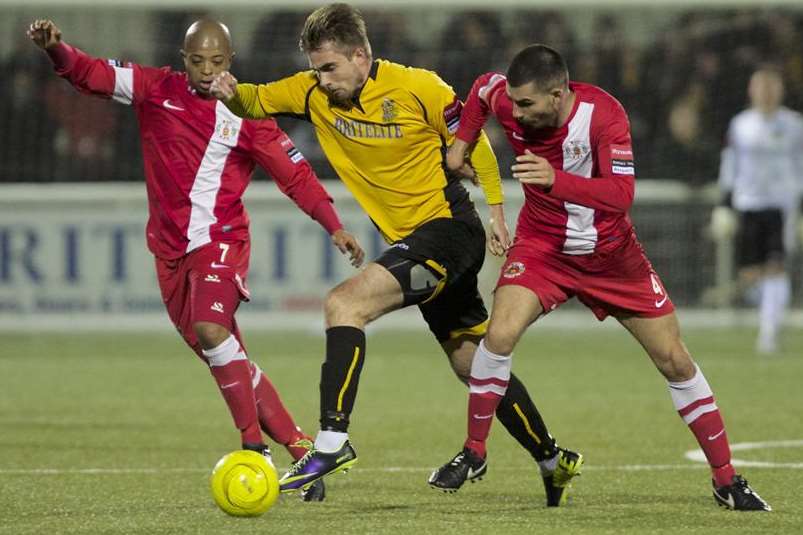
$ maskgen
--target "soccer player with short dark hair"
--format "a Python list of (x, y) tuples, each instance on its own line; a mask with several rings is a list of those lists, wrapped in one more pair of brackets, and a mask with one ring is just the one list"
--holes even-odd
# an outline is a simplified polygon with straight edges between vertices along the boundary
[[(241, 199), (257, 163), (272, 176), (281, 190), (331, 234), (333, 243), (358, 266), (364, 254), (354, 237), (344, 230), (330, 198), (299, 151), (274, 121), (243, 121), (208, 93), (214, 74), (229, 69), (234, 53), (228, 28), (215, 20), (199, 20), (186, 31), (182, 53), (186, 72), (95, 58), (63, 42), (59, 28), (50, 20), (36, 20), (27, 32), (34, 43), (47, 52), (58, 74), (82, 92), (133, 106), (139, 122), (150, 217), (147, 226), (147, 243), (154, 256), (162, 296), (170, 318), (189, 346), (207, 363), (241, 435), (242, 448), (269, 454), (260, 430), (285, 447), (294, 459), (300, 459), (313, 444), (294, 422), (270, 381), (255, 363), (248, 358), (234, 315), (241, 301), (250, 298), (246, 283), (250, 250), (249, 219)], [(324, 490), (322, 484), (304, 496), (309, 500), (323, 500)]]
[[(711, 466), (715, 498), (718, 504), (737, 510), (771, 510), (734, 470), (724, 424), (708, 383), (683, 344), (673, 304), (637, 239), (628, 212), (634, 197), (635, 169), (628, 118), (620, 102), (597, 86), (570, 81), (566, 64), (557, 51), (539, 43), (523, 49), (513, 58), (506, 75), (492, 72), (478, 77), (468, 97), (456, 138), (446, 157), (449, 168), (462, 166), (467, 148), (475, 141), (490, 112), (496, 116), (517, 156), (512, 175), (522, 183), (526, 202), (519, 215), (515, 239), (499, 276), (488, 330), (475, 355), (471, 369), (468, 432), (463, 451), (433, 474), (433, 480), (452, 484), (486, 463), (486, 442), (491, 422), (477, 417), (493, 411), (504, 394), (504, 384), (510, 372), (514, 347), (529, 325), (575, 296), (601, 320), (612, 315), (637, 339), (666, 379), (675, 408), (693, 433)], [(492, 390), (485, 387), (489, 382), (502, 388)]]
[[(361, 272), (335, 287), (326, 297), (326, 355), (321, 374), (321, 428), (313, 450), (282, 478), (282, 491), (302, 489), (325, 475), (349, 468), (357, 460), (347, 432), (366, 349), (364, 329), (369, 322), (402, 307), (417, 305), (461, 380), (468, 381), (471, 358), (487, 327), (487, 313), (477, 287), (477, 275), (484, 261), (485, 239), (484, 227), (459, 177), (446, 173), (442, 152), (453, 139), (460, 121), (462, 104), (451, 88), (432, 72), (373, 58), (362, 15), (348, 4), (332, 4), (315, 10), (307, 19), (301, 37), (301, 47), (309, 59), (311, 70), (263, 85), (239, 84), (230, 74), (219, 74), (211, 90), (238, 115), (255, 119), (288, 113), (311, 122), (327, 158), (391, 247)], [(555, 507), (565, 500), (567, 486), (582, 464), (581, 455), (557, 447), (522, 383), (513, 375), (505, 378), (506, 394), (495, 413), (506, 428), (537, 461), (546, 486), (547, 504)], [(484, 133), (467, 149), (492, 214), (490, 249), (500, 255), (510, 243), (503, 212), (501, 182), (495, 157)], [(474, 173), (467, 165), (455, 170)], [(492, 420), (494, 410), (482, 416)], [(485, 467), (472, 474), (480, 478)]]

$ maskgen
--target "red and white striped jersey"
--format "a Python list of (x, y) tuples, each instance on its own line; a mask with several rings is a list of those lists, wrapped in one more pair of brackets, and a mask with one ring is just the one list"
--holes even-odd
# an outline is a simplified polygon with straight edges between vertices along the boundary
[(474, 141), (491, 111), (496, 116), (516, 154), (523, 155), (525, 149), (548, 160), (555, 169), (555, 183), (548, 191), (533, 185), (524, 184), (525, 204), (519, 215), (516, 232), (517, 237), (527, 238), (545, 251), (557, 251), (572, 255), (583, 255), (611, 250), (634, 232), (628, 213), (633, 200), (635, 175), (629, 123), (625, 112), (618, 100), (594, 85), (573, 82), (568, 85), (577, 97), (567, 123), (557, 128), (527, 129), (512, 117), (512, 102), (506, 92), (507, 81), (503, 74), (487, 72), (475, 81), (462, 113), (457, 137), (470, 143)]
[(157, 258), (175, 259), (212, 241), (249, 240), (249, 219), (241, 199), (257, 163), (273, 177), (281, 190), (303, 210), (317, 220), (331, 233), (342, 227), (333, 209), (331, 200), (309, 165), (287, 136), (273, 120), (251, 121), (241, 119), (230, 112), (222, 102), (199, 97), (189, 85), (186, 73), (91, 57), (78, 49), (63, 43), (48, 51), (58, 73), (81, 92), (108, 98), (134, 107), (139, 125), (149, 206), (149, 218), (146, 231), (148, 247)]

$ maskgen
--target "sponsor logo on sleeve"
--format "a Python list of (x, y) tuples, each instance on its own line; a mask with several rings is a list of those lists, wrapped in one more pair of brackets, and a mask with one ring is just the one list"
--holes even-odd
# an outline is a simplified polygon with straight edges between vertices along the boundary
[(463, 107), (463, 104), (456, 96), (454, 100), (450, 105), (445, 108), (443, 113), (445, 122), (447, 126), (448, 131), (453, 134), (458, 130), (461, 115)]
[(134, 64), (129, 61), (124, 61), (117, 59), (108, 58), (106, 61), (108, 65), (113, 67), (128, 68), (132, 68)]
[(303, 155), (296, 147), (291, 147), (287, 152), (288, 156), (293, 163), (298, 163), (304, 159)]
[(303, 155), (294, 145), (290, 138), (285, 135), (280, 141), (280, 145), (286, 152), (292, 163), (298, 163), (304, 159)]
[(612, 171), (614, 174), (627, 175), (635, 175), (634, 161), (632, 147), (628, 145), (611, 145), (611, 157)]

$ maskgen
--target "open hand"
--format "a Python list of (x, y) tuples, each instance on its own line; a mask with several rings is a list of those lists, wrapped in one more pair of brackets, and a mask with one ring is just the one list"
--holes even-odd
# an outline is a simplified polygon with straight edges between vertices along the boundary
[(547, 159), (536, 155), (525, 149), (525, 153), (516, 157), (516, 164), (512, 165), (513, 177), (517, 179), (522, 183), (535, 185), (547, 189), (553, 186), (555, 179), (555, 173), (554, 169)]
[(339, 229), (332, 236), (332, 243), (339, 249), (341, 253), (349, 255), (351, 264), (356, 268), (361, 266), (363, 262), (365, 254), (364, 251), (355, 237), (351, 234), (343, 229)]
[(501, 256), (505, 255), (512, 244), (509, 228), (506, 223), (503, 204), (489, 205), (490, 215), (488, 231), (488, 248), (491, 253), (496, 256)]

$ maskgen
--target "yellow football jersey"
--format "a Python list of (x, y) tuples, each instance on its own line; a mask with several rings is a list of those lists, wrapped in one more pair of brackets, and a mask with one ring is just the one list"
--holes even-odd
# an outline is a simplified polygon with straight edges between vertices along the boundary
[[(302, 72), (275, 82), (261, 85), (238, 84), (236, 97), (226, 104), (238, 115), (255, 119), (278, 115), (289, 115), (310, 121), (314, 126), (319, 143), (335, 171), (389, 242), (399, 241), (424, 223), (437, 218), (474, 218), (474, 209), (466, 190), (459, 180), (447, 177), (443, 163), (444, 149), (453, 141), (462, 105), (452, 89), (433, 72), (404, 66), (384, 60), (375, 60), (370, 75), (350, 110), (331, 103), (313, 71)], [(501, 182), (496, 161), (487, 138), (482, 138), (482, 150), (475, 150), (472, 160), (490, 205), (502, 202)]]

